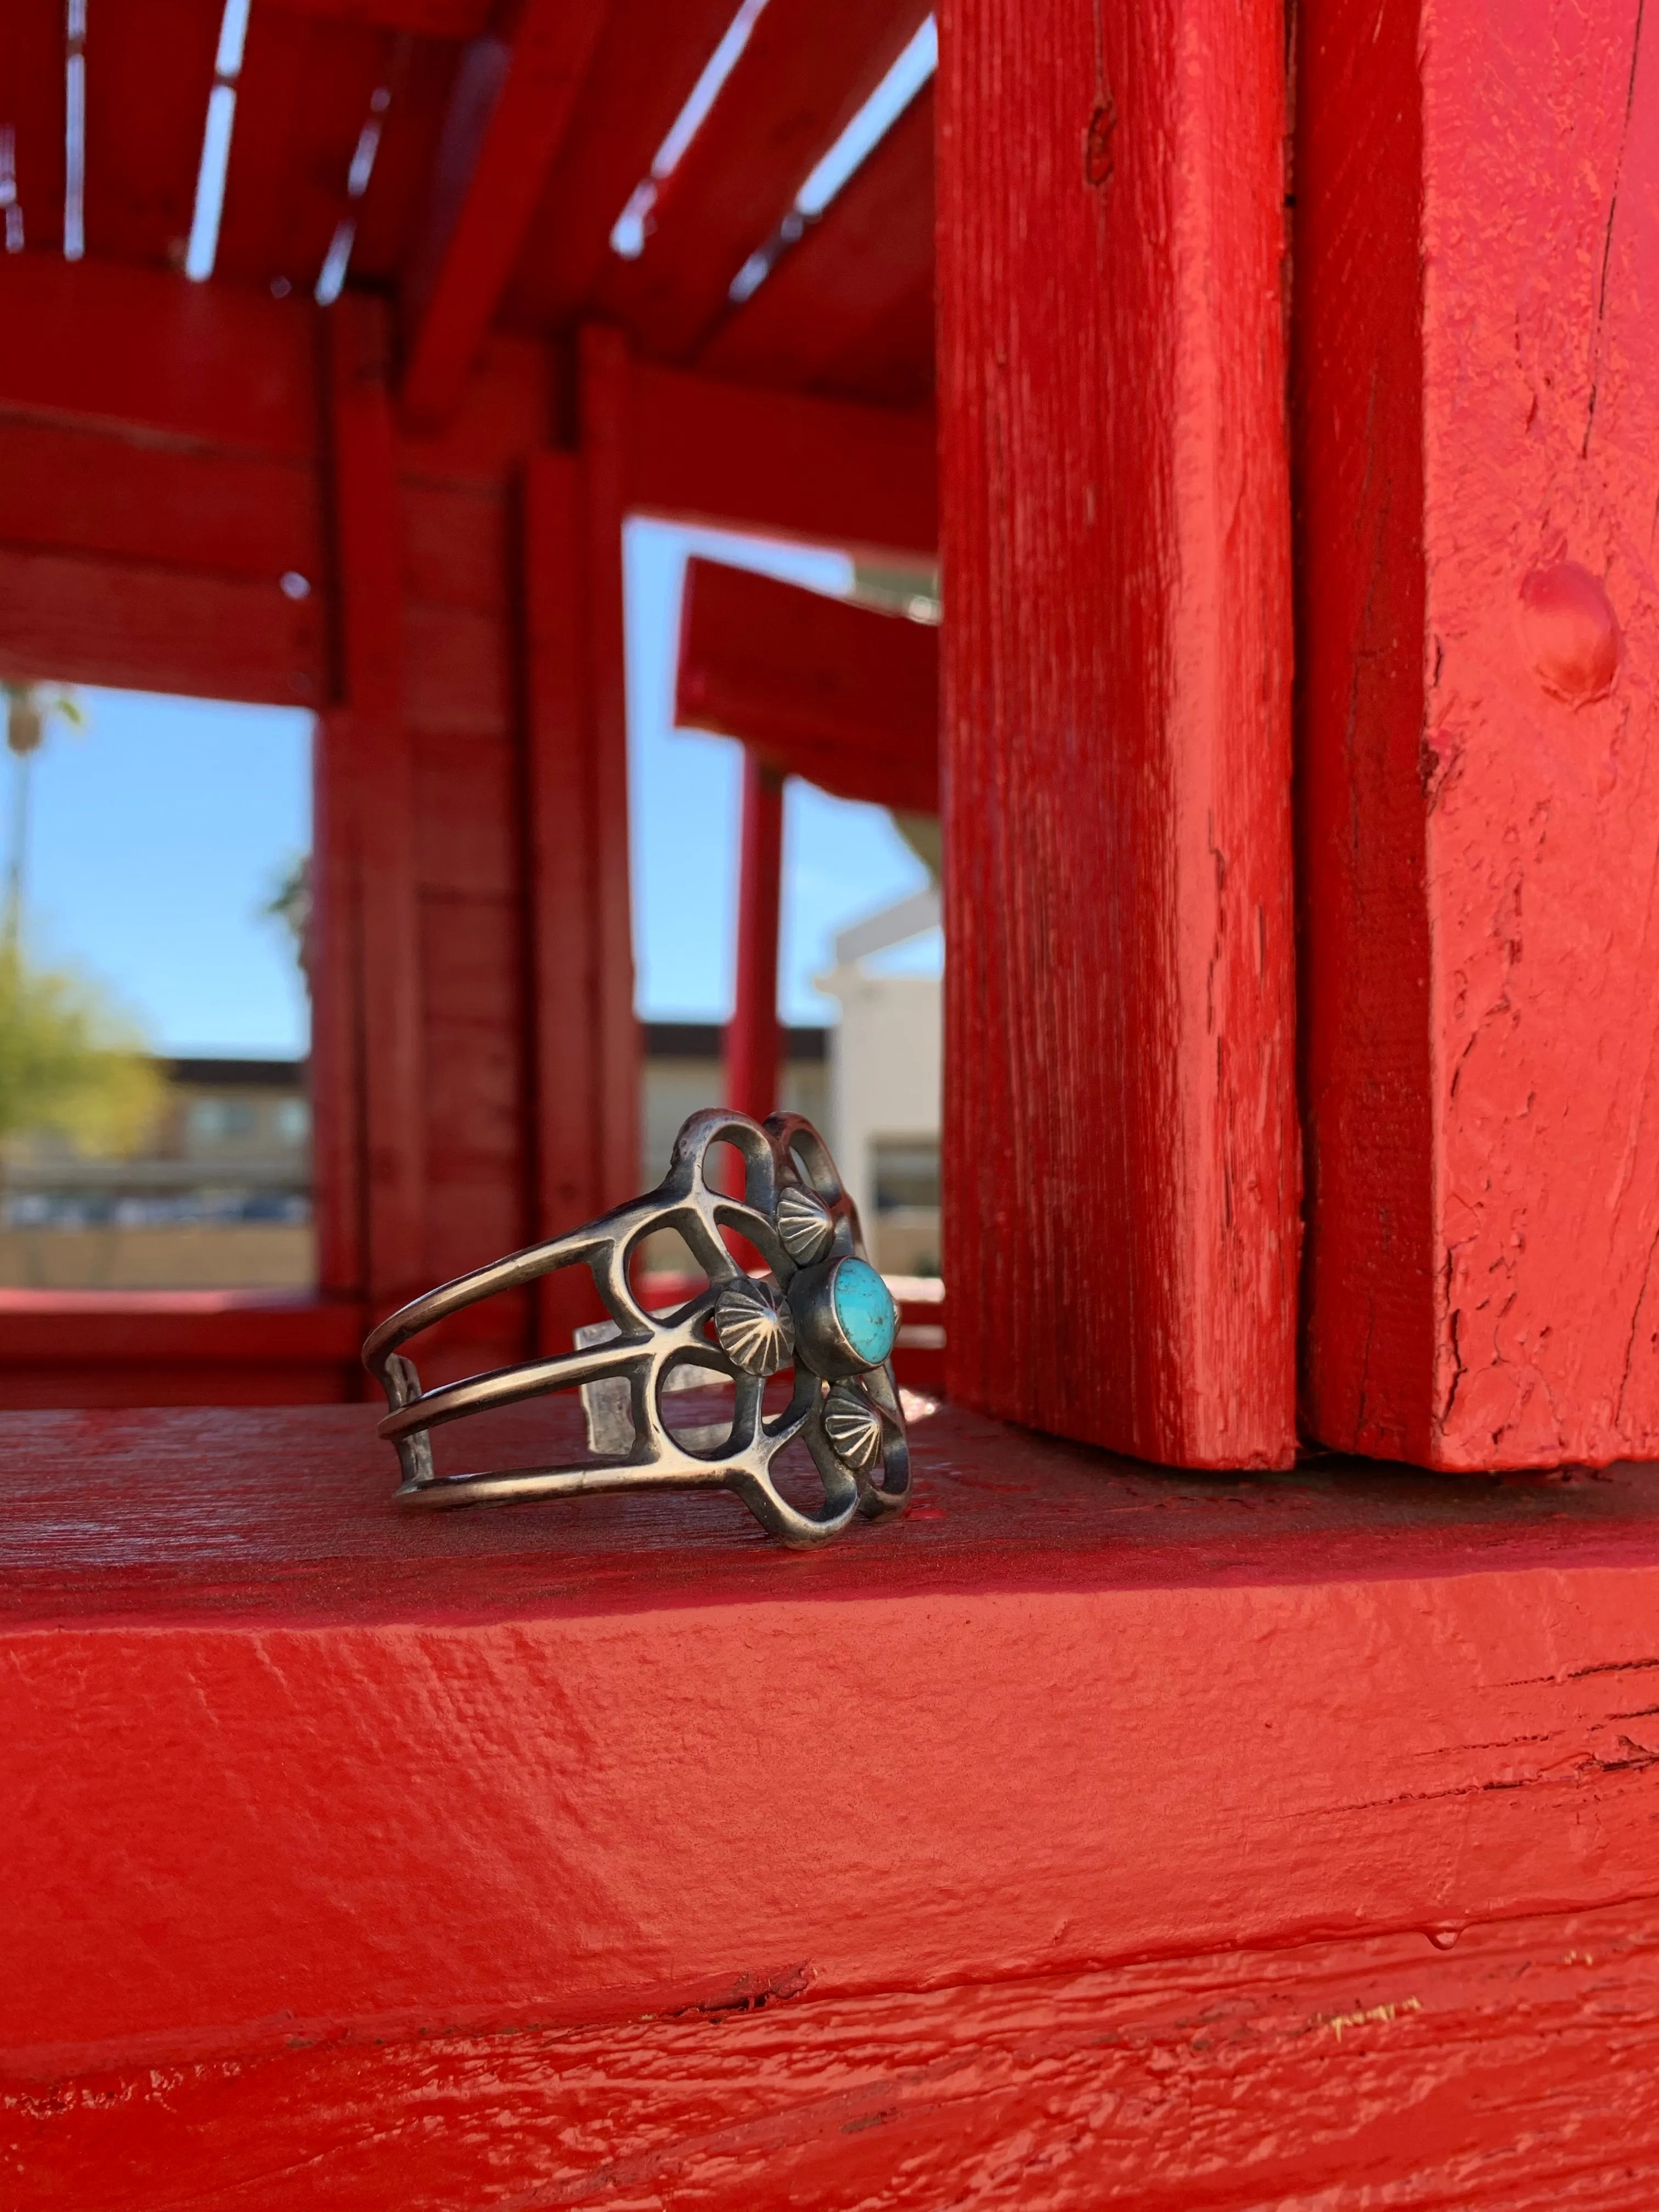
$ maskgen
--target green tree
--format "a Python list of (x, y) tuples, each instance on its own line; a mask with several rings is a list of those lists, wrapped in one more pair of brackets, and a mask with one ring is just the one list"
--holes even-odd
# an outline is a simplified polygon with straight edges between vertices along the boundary
[(153, 1127), (161, 1103), (165, 1085), (137, 1028), (111, 1003), (95, 983), (70, 969), (31, 968), (15, 943), (0, 943), (0, 1150), (21, 1135), (49, 1133), (68, 1139), (85, 1152), (118, 1154), (139, 1146)]

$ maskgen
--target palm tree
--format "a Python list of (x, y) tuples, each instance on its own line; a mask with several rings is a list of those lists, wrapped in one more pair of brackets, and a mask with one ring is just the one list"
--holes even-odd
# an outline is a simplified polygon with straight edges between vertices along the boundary
[(10, 830), (3, 919), (0, 925), (0, 941), (14, 951), (21, 944), (33, 760), (42, 746), (49, 718), (54, 715), (76, 727), (84, 726), (84, 715), (70, 693), (40, 684), (7, 682), (3, 685), (7, 706), (6, 744), (13, 759)]

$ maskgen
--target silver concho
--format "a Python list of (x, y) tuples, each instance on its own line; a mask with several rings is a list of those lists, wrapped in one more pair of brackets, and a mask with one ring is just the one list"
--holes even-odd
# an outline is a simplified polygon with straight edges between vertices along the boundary
[(836, 1383), (829, 1393), (823, 1418), (824, 1429), (837, 1455), (849, 1467), (861, 1473), (875, 1465), (884, 1449), (882, 1422), (864, 1392), (847, 1382)]
[(835, 1240), (835, 1221), (830, 1212), (813, 1192), (796, 1186), (788, 1186), (781, 1193), (777, 1208), (778, 1234), (790, 1256), (801, 1265), (811, 1265), (826, 1257)]
[(779, 1371), (793, 1356), (795, 1334), (793, 1318), (788, 1309), (763, 1284), (740, 1277), (722, 1289), (714, 1309), (714, 1328), (717, 1343), (736, 1367), (750, 1375), (769, 1376)]

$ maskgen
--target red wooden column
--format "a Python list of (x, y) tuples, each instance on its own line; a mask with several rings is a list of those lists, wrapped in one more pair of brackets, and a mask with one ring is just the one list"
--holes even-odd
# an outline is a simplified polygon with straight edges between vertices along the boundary
[[(539, 454), (526, 472), (524, 550), (527, 684), (526, 781), (532, 988), (536, 1235), (556, 1237), (634, 1194), (640, 1183), (638, 1031), (634, 1015), (629, 866), (620, 472), (626, 422), (613, 350), (603, 337), (583, 353), (584, 445), (577, 454)], [(585, 1281), (563, 1273), (540, 1285), (539, 1335), (549, 1348), (568, 1349), (570, 1328), (592, 1316)]]
[[(322, 876), (323, 927), (339, 942), (349, 924), (354, 945), (357, 1053), (340, 1015), (349, 988), (331, 952), (321, 1039), (334, 1082), (341, 1056), (350, 1054), (361, 1071), (362, 1283), (377, 1313), (426, 1288), (423, 1258), (426, 1183), (422, 1019), (412, 769), (404, 694), (404, 610), (396, 446), (387, 387), (387, 321), (378, 303), (348, 294), (328, 316), (333, 504), (338, 609), (339, 704), (324, 718), (321, 788), (325, 823), (341, 819), (342, 836), (328, 832), (329, 848), (351, 855), (344, 869), (332, 864)], [(347, 1239), (325, 1242), (325, 1267), (336, 1268)], [(343, 1151), (337, 1128), (325, 1121), (330, 1163)]]
[(947, 970), (944, 1200), (951, 1395), (1024, 1421), (1167, 1462), (1283, 1465), (1291, 1455), (1298, 1170), (1291, 1066), (1288, 509), (1280, 328), (1284, 62), (1281, 10), (1218, 0), (1145, 0), (1103, 12), (1089, 0), (945, 0), (940, 10), (939, 179)]
[(1331, 1443), (1458, 1468), (1527, 1466), (1659, 1453), (1659, 1146), (1655, 1132), (1659, 782), (1650, 765), (1659, 623), (1654, 463), (1659, 442), (1659, 53), (1638, 0), (1558, 11), (1528, 0), (1494, 10), (1466, 0), (1369, 8), (1310, 0), (1302, 7), (1297, 154), (1295, 406), (1299, 471), (1307, 1108), (1310, 1173), (1305, 1415)]
[(784, 777), (754, 750), (744, 749), (734, 1006), (725, 1039), (725, 1103), (763, 1120), (776, 1108), (781, 1037), (777, 1008), (781, 880)]

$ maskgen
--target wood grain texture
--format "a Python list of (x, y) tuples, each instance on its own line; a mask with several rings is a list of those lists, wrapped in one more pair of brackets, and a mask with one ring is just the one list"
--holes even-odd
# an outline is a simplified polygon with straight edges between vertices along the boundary
[(936, 629), (695, 556), (687, 563), (683, 594), (675, 704), (676, 726), (702, 729), (734, 738), (782, 773), (802, 776), (837, 797), (928, 813), (939, 811), (939, 634)]
[[(1069, 2205), (1641, 2205), (1656, 2166), (1653, 1612), (1659, 1585), (1659, 1474), (1470, 1483), (1343, 1462), (1284, 1477), (1164, 1475), (944, 1407), (915, 1421), (916, 1510), (809, 1558), (781, 1555), (728, 1500), (660, 1498), (400, 1519), (369, 1407), (63, 1416), (0, 1422), (9, 1488), (0, 1552), (0, 1746), (25, 1820), (8, 1845), (0, 2063), (31, 2204), (292, 2203), (296, 2147), (319, 2203), (941, 2203), (973, 2185), (988, 2202)], [(569, 1435), (568, 1404), (471, 1431), (467, 1454), (538, 1451)]]
[(1304, 1405), (1316, 1433), (1353, 1448), (1471, 1470), (1659, 1453), (1659, 1316), (1652, 1280), (1659, 1221), (1659, 1153), (1650, 1140), (1658, 1023), (1650, 980), (1659, 799), (1644, 761), (1655, 727), (1654, 451), (1659, 412), (1650, 271), (1659, 234), (1659, 53), (1633, 0), (1566, 16), (1538, 4), (1489, 12), (1389, 5), (1371, 19), (1318, 0), (1303, 13), (1297, 158), (1296, 382), (1305, 682), (1301, 733), (1308, 968), (1305, 1001), (1312, 1216)]
[(514, 329), (540, 331), (569, 326), (597, 300), (613, 262), (609, 234), (634, 190), (642, 179), (736, 11), (732, 0), (631, 0), (613, 9), (592, 57), (584, 94), (544, 186), (503, 311)]
[(314, 462), (308, 457), (276, 457), (58, 423), (35, 416), (0, 412), (0, 539), (13, 546), (146, 562), (274, 584), (290, 570), (317, 585), (323, 575), (322, 530)]
[(316, 706), (326, 695), (326, 657), (323, 618), (314, 600), (289, 600), (274, 576), (256, 580), (207, 572), (0, 544), (0, 669), (9, 679), (33, 680), (47, 671), (58, 680), (288, 706)]
[(417, 427), (441, 423), (454, 410), (521, 246), (541, 187), (574, 112), (611, 0), (525, 0), (508, 40), (488, 34), (471, 46), (456, 78), (442, 137), (434, 152), (424, 235), (416, 240), (409, 260), (404, 292), (407, 356), (399, 398), (404, 416)]
[(215, 270), (216, 277), (264, 290), (282, 281), (308, 303), (337, 224), (354, 211), (346, 190), (350, 164), (375, 91), (387, 84), (393, 60), (394, 33), (366, 21), (325, 21), (260, 4), (250, 15)]
[[(604, 1187), (602, 1169), (604, 1092), (592, 1057), (579, 1043), (594, 1033), (600, 970), (594, 876), (598, 847), (590, 830), (598, 803), (583, 620), (585, 556), (580, 464), (574, 456), (540, 455), (526, 474), (522, 507), (526, 732), (525, 757), (533, 1085), (534, 1234), (539, 1239), (563, 1234), (617, 1201)], [(590, 1285), (562, 1274), (544, 1279), (537, 1290), (538, 1342), (548, 1350), (568, 1349), (573, 1327), (599, 1315)]]
[(274, 1297), (266, 1293), (231, 1291), (63, 1292), (0, 1289), (0, 1406), (12, 1409), (153, 1404), (204, 1406), (305, 1404), (355, 1400), (360, 1394), (358, 1351), (364, 1327), (360, 1307), (348, 1300)]
[(836, 544), (853, 551), (934, 555), (938, 541), (938, 466), (933, 414), (764, 390), (696, 374), (635, 362), (629, 378), (626, 498), (628, 507), (677, 520), (724, 524)]
[(319, 401), (315, 362), (315, 312), (308, 300), (277, 300), (235, 287), (186, 285), (170, 273), (88, 260), (71, 266), (49, 254), (0, 255), (0, 313), (8, 329), (27, 332), (27, 343), (0, 347), (0, 402), (8, 410), (88, 427), (149, 430), (210, 447), (245, 448), (313, 463), (319, 447)]
[[(699, 365), (712, 373), (792, 389), (837, 391), (915, 406), (930, 402), (933, 386), (933, 308), (935, 214), (933, 183), (934, 100), (931, 84), (921, 93), (815, 224), (785, 253), (755, 295), (722, 322), (698, 356)], [(895, 317), (904, 318), (915, 343), (896, 359), (884, 336)]]
[(610, 1205), (632, 1191), (638, 1177), (641, 1080), (639, 1025), (635, 1012), (628, 801), (628, 745), (623, 531), (627, 512), (633, 424), (629, 368), (619, 332), (590, 325), (579, 335), (582, 555), (581, 620), (586, 698), (585, 743), (591, 750), (591, 808), (586, 825), (592, 852), (590, 880), (594, 908), (595, 962), (591, 1027), (567, 1042), (591, 1056), (598, 1105), (598, 1169)]
[(423, 1219), (428, 1189), (424, 1105), (426, 1063), (415, 847), (413, 775), (406, 693), (406, 648), (397, 451), (388, 391), (386, 317), (377, 303), (349, 295), (330, 313), (333, 519), (337, 535), (342, 704), (332, 711), (328, 742), (349, 778), (360, 1019), (365, 1287), (376, 1316), (428, 1287)]
[(834, 1999), (775, 1984), (612, 2028), (323, 2045), (258, 2059), (105, 2072), (70, 2083), (0, 2091), (5, 2142), (33, 2185), (28, 2204), (139, 2212), (186, 2199), (290, 2212), (295, 2142), (305, 2142), (307, 2191), (337, 2212), (447, 2212), (466, 2206), (816, 2207), (932, 2212), (944, 2203), (1016, 2204), (1032, 2212), (1277, 2212), (1314, 2203), (1332, 2212), (1449, 2204), (1500, 2212), (1647, 2212), (1659, 2182), (1659, 1926), (1651, 1904), (1471, 1930), (1449, 1958), (1417, 1935), (1164, 1962), (1119, 1971)]
[(1280, 325), (1283, 53), (1278, 12), (1180, 0), (1104, 20), (1081, 0), (955, 0), (940, 11), (939, 167), (946, 900), (945, 1273), (952, 1285), (948, 1375), (952, 1395), (1011, 1417), (1179, 1464), (1283, 1464), (1291, 1454), (1298, 1166), (1292, 1084), (1289, 530)]
[(687, 358), (725, 314), (730, 284), (750, 254), (769, 239), (816, 164), (863, 106), (928, 12), (926, 0), (769, 0), (707, 118), (659, 190), (639, 258), (630, 262), (613, 257), (600, 291), (605, 309), (622, 321), (642, 352), (664, 359)]
[(178, 269), (190, 234), (204, 126), (222, 10), (220, 0), (106, 0), (87, 21), (85, 131), (89, 154), (85, 203), (85, 239), (87, 253), (102, 259)]

